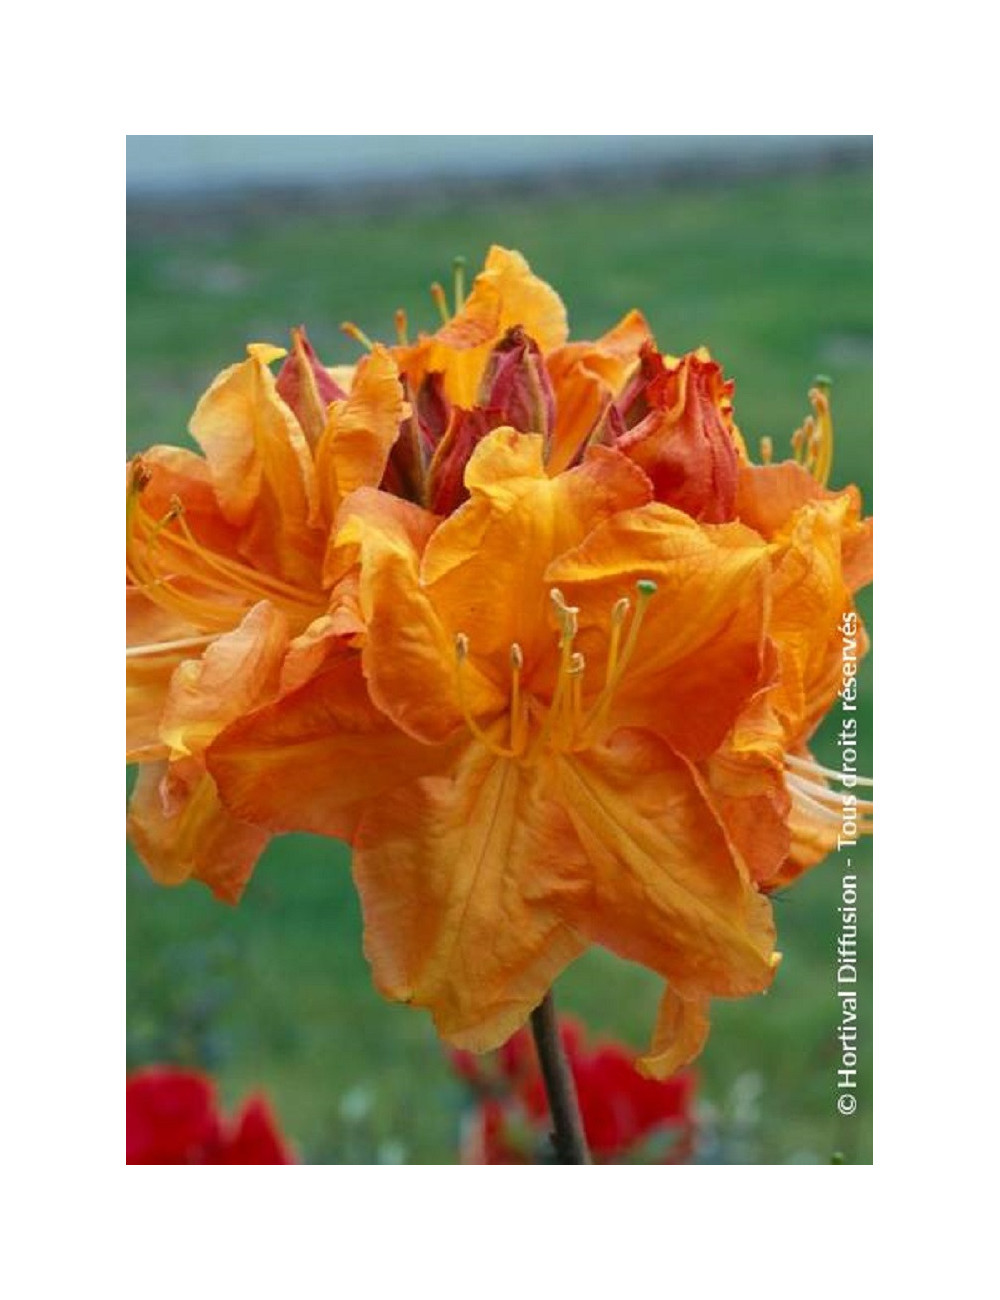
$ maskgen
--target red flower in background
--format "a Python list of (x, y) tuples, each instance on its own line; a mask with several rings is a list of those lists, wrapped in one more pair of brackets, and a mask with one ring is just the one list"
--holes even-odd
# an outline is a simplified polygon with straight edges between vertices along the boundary
[(128, 1078), (126, 1088), (127, 1145), (125, 1162), (129, 1164), (287, 1164), (295, 1162), (262, 1095), (252, 1096), (231, 1123), (219, 1114), (214, 1085), (209, 1078), (196, 1072), (168, 1067), (152, 1067)]
[[(560, 1021), (560, 1034), (575, 1082), (587, 1141), (597, 1163), (616, 1163), (659, 1146), (658, 1139), (667, 1138), (666, 1152), (649, 1156), (652, 1163), (680, 1163), (693, 1153), (695, 1132), (693, 1109), (696, 1079), (692, 1071), (681, 1072), (662, 1082), (639, 1074), (634, 1055), (617, 1043), (605, 1042), (588, 1048), (581, 1025), (570, 1019)], [(529, 1030), (521, 1029), (497, 1052), (481, 1058), (463, 1050), (450, 1053), (454, 1069), (478, 1094), (477, 1110), (463, 1146), (465, 1163), (503, 1164), (534, 1163), (535, 1153), (545, 1150), (550, 1121), (544, 1084)]]

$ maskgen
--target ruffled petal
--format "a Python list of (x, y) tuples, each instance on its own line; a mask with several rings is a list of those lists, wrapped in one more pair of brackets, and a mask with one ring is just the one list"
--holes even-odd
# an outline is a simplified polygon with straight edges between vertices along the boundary
[(332, 522), (343, 499), (359, 487), (376, 488), (381, 481), (393, 446), (399, 434), (400, 423), (408, 411), (395, 362), (384, 346), (376, 345), (371, 353), (358, 365), (350, 395), (346, 401), (336, 401), (330, 406), (325, 428), (316, 447), (316, 469), (323, 519)]
[(520, 254), (494, 245), (487, 255), (484, 270), (477, 277), (460, 312), (434, 335), (399, 351), (400, 369), (404, 371), (415, 393), (429, 372), (443, 373), (446, 396), (454, 403), (467, 409), (474, 405), (491, 347), (511, 328), (518, 325), (546, 352), (565, 342), (568, 332), (565, 308), (556, 291), (533, 274), (528, 264)]
[(496, 1047), (518, 1028), (541, 1001), (556, 975), (587, 946), (565, 918), (567, 911), (580, 910), (587, 891), (585, 858), (563, 809), (543, 796), (536, 773), (470, 746), (452, 776), (425, 779), (395, 791), (368, 806), (357, 831), (354, 869), (365, 918), (365, 948), (378, 989), (387, 997), (431, 1009), (439, 1034), (455, 1046), (481, 1051)]
[(217, 498), (226, 521), (243, 529), (240, 552), (256, 565), (302, 583), (314, 578), (322, 538), (314, 526), (318, 524), (318, 497), (313, 461), (307, 439), (294, 414), (279, 395), (268, 362), (283, 355), (283, 350), (257, 343), (248, 347), (249, 359), (222, 372), (200, 400), (189, 425), (192, 435), (206, 453)]
[(203, 881), (222, 902), (237, 902), (270, 835), (265, 831), (237, 819), (221, 805), (214, 782), (196, 759), (169, 765), (159, 762), (142, 765), (130, 803), (127, 825), (130, 839), (154, 880), (163, 885), (179, 885), (192, 878)]
[(554, 558), (576, 546), (614, 512), (648, 502), (651, 490), (645, 476), (618, 454), (603, 448), (593, 451), (582, 466), (550, 479), (545, 473), (542, 438), (499, 428), (480, 442), (465, 473), (471, 499), (435, 531), (424, 552), (421, 573), (423, 586), (453, 636), (458, 631), (468, 635), (472, 662), (479, 657), (494, 661), (506, 676), (511, 643), (520, 644), (529, 677), (538, 659), (551, 658), (556, 643), (546, 570)]
[(709, 999), (705, 998), (684, 999), (672, 987), (668, 987), (661, 1001), (650, 1050), (636, 1062), (641, 1073), (656, 1079), (666, 1079), (698, 1056), (704, 1047), (710, 1028), (708, 1014)]
[(550, 475), (559, 472), (571, 464), (611, 402), (619, 393), (643, 346), (652, 340), (650, 327), (640, 312), (634, 309), (602, 337), (592, 342), (569, 343), (554, 350), (545, 360), (555, 396), (556, 416), (548, 467)]
[(199, 659), (187, 659), (174, 671), (164, 705), (159, 734), (175, 757), (199, 753), (230, 722), (277, 694), (282, 659), (288, 644), (288, 626), (283, 614), (265, 601), (253, 607), (235, 630), (216, 638)]
[(720, 746), (700, 767), (706, 794), (718, 814), (730, 840), (746, 864), (754, 881), (761, 887), (771, 887), (789, 853), (792, 841), (789, 826), (790, 799), (784, 778), (784, 732), (763, 691), (743, 711), (733, 729)]
[(227, 806), (237, 815), (273, 831), (308, 831), (350, 841), (363, 805), (424, 774), (444, 770), (454, 761), (455, 747), (422, 745), (402, 733), (370, 703), (357, 653), (345, 655), (300, 689), (234, 723), (215, 740), (205, 758)]
[[(160, 722), (172, 675), (180, 663), (193, 652), (186, 644), (199, 637), (199, 629), (179, 616), (156, 605), (138, 588), (126, 587), (126, 641), (133, 654), (126, 657), (126, 763), (166, 757), (168, 750), (160, 735)], [(161, 649), (178, 644), (179, 648)]]
[(580, 923), (594, 941), (661, 973), (684, 998), (712, 995), (741, 996), (767, 989), (774, 971), (774, 927), (769, 903), (750, 882), (686, 764), (649, 732), (620, 730), (606, 747), (568, 756), (557, 765), (560, 800), (587, 851), (592, 865), (592, 894)]
[(730, 730), (741, 708), (763, 685), (767, 669), (766, 642), (770, 551), (755, 534), (739, 525), (704, 527), (680, 512), (657, 503), (617, 514), (598, 527), (580, 547), (552, 563), (545, 573), (546, 581), (557, 584), (571, 603), (580, 607), (581, 641), (589, 628), (605, 637), (615, 603), (624, 596), (635, 598), (637, 582), (651, 578), (659, 588), (648, 604), (635, 648), (613, 700), (609, 720), (620, 725), (655, 726), (677, 750), (692, 758), (708, 757)]

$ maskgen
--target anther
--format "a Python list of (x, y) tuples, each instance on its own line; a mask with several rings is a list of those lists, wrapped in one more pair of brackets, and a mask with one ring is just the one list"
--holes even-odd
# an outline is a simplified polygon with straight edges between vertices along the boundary
[(141, 493), (151, 480), (152, 475), (141, 456), (136, 456), (132, 463), (131, 482), (131, 490), (136, 493)]
[(457, 315), (462, 309), (465, 298), (465, 277), (466, 259), (462, 256), (456, 256), (453, 261), (454, 283), (455, 311)]
[(585, 656), (580, 652), (574, 652), (570, 657), (567, 671), (569, 675), (574, 676), (581, 675), (585, 671), (586, 663)]
[(373, 350), (373, 344), (370, 338), (356, 325), (352, 322), (347, 321), (341, 324), (340, 328), (343, 333), (357, 342), (369, 350)]
[(523, 668), (524, 661), (522, 649), (518, 643), (514, 642), (510, 648), (510, 663), (513, 671), (520, 672)]
[(458, 662), (461, 663), (467, 658), (469, 650), (469, 637), (460, 631), (455, 638), (455, 651)]
[(394, 318), (398, 342), (402, 346), (408, 345), (408, 321), (406, 311), (402, 308), (398, 308), (395, 313)]
[(647, 600), (658, 592), (658, 584), (653, 579), (641, 579), (636, 582), (636, 587), (640, 597)]
[(579, 607), (571, 606), (567, 604), (561, 591), (557, 588), (552, 588), (549, 593), (553, 604), (555, 616), (562, 635), (560, 644), (564, 646), (572, 642), (578, 631), (578, 623)]
[(772, 464), (773, 452), (773, 446), (772, 439), (768, 436), (762, 436), (759, 443), (761, 463), (767, 465)]
[(443, 324), (447, 325), (449, 321), (448, 307), (445, 291), (439, 282), (434, 282), (430, 288), (431, 296), (440, 313)]

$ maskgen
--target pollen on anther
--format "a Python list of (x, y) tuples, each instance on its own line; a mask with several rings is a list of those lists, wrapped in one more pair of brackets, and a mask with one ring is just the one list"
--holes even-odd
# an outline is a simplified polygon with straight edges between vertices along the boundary
[(513, 670), (520, 672), (523, 668), (524, 658), (522, 649), (518, 643), (514, 641), (510, 648), (510, 663)]
[(455, 651), (458, 661), (461, 662), (468, 656), (469, 648), (469, 637), (460, 631), (455, 638)]
[(627, 617), (631, 607), (631, 603), (628, 597), (624, 596), (618, 599), (612, 609), (611, 619), (614, 626), (621, 626)]

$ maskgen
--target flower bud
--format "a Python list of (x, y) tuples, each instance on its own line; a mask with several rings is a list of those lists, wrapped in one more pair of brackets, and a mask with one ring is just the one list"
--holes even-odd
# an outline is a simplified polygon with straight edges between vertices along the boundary
[(520, 326), (513, 326), (494, 348), (487, 361), (476, 405), (496, 412), (495, 425), (509, 425), (524, 433), (541, 433), (548, 442), (555, 418), (555, 403), (553, 390), (539, 347)]
[(283, 364), (277, 378), (277, 393), (293, 411), (311, 446), (315, 447), (325, 427), (327, 406), (335, 400), (345, 400), (347, 395), (323, 366), (309, 341), (304, 327), (292, 330), (293, 348)]
[(615, 446), (644, 470), (652, 482), (655, 499), (710, 524), (734, 519), (739, 457), (739, 436), (732, 421), (732, 381), (725, 381), (721, 369), (703, 348), (678, 360), (662, 357), (651, 345), (643, 348), (638, 370), (617, 405), (626, 429), (615, 436)]

